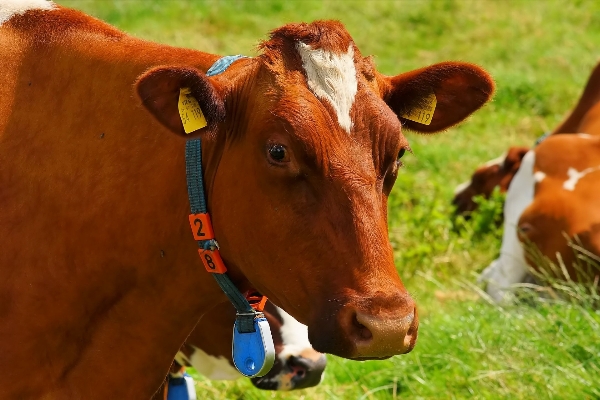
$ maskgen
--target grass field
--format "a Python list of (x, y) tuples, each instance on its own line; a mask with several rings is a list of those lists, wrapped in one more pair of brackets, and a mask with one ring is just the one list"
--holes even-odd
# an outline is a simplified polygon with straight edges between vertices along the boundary
[[(418, 345), (412, 353), (385, 361), (360, 363), (330, 357), (324, 382), (316, 388), (287, 394), (258, 391), (244, 378), (232, 383), (197, 379), (200, 399), (238, 398), (243, 399), (296, 398), (312, 399), (473, 398), (546, 399), (600, 399), (600, 313), (587, 307), (585, 302), (545, 302), (537, 300), (501, 308), (490, 304), (476, 294), (475, 277), (498, 253), (500, 232), (486, 223), (490, 215), (484, 215), (461, 231), (453, 228), (450, 201), (454, 185), (466, 179), (478, 163), (498, 156), (511, 145), (529, 145), (544, 132), (553, 128), (577, 99), (591, 69), (600, 57), (600, 2), (596, 1), (361, 1), (188, 1), (58, 1), (63, 4), (82, 9), (132, 34), (152, 40), (223, 54), (255, 54), (255, 46), (271, 30), (287, 22), (331, 18), (343, 21), (364, 55), (374, 54), (380, 72), (394, 74), (444, 60), (463, 60), (483, 65), (494, 77), (498, 87), (494, 101), (459, 127), (435, 136), (408, 135), (414, 154), (405, 157), (406, 166), (399, 176), (390, 201), (390, 237), (396, 249), (398, 271), (419, 305), (421, 324)], [(497, 202), (488, 204), (488, 214), (499, 208)]]

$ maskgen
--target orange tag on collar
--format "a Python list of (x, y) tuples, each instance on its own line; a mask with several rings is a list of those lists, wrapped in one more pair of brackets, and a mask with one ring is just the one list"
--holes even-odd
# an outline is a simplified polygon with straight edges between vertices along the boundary
[(268, 299), (266, 296), (260, 294), (260, 293), (253, 289), (252, 289), (245, 293), (245, 297), (254, 310), (261, 312), (263, 311), (265, 306)]
[(228, 271), (222, 259), (218, 250), (209, 250), (199, 249), (198, 251), (203, 264), (206, 270), (210, 273), (215, 273), (222, 274)]
[(189, 217), (190, 226), (195, 240), (207, 240), (214, 239), (214, 234), (209, 214), (205, 213), (206, 214), (190, 214)]

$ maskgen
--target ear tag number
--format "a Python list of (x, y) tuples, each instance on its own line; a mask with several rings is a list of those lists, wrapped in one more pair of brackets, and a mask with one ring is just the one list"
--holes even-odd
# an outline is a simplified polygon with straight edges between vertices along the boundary
[(178, 104), (178, 108), (181, 120), (186, 134), (190, 133), (207, 126), (207, 122), (199, 105), (197, 100), (193, 97), (189, 88), (180, 88), (180, 92)]
[(432, 120), (437, 103), (436, 95), (432, 93), (423, 100), (423, 106), (413, 109), (408, 112), (401, 115), (403, 118), (422, 124), (426, 125), (430, 125)]
[(242, 374), (247, 377), (259, 377), (263, 376), (269, 372), (274, 364), (275, 356), (275, 351), (270, 329), (268, 322), (265, 317), (260, 317), (254, 319), (254, 324), (255, 332), (245, 333), (238, 332), (238, 323), (236, 319), (233, 329), (232, 356), (236, 368)]

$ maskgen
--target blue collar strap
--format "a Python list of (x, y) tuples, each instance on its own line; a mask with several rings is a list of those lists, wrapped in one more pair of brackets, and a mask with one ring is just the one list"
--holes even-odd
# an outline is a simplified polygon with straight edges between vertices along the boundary
[(549, 136), (550, 136), (551, 132), (545, 132), (544, 134), (537, 139), (536, 140), (534, 146), (534, 147), (537, 146)]
[(206, 73), (206, 76), (212, 76), (217, 75), (225, 71), (232, 63), (241, 58), (247, 58), (246, 56), (240, 55), (232, 55), (228, 56), (225, 56), (216, 61), (208, 70)]
[[(187, 141), (185, 151), (188, 194), (191, 212), (189, 220), (193, 235), (198, 244), (198, 251), (202, 262), (206, 270), (211, 273), (222, 290), (236, 309), (236, 319), (233, 330), (232, 354), (234, 363), (239, 372), (248, 377), (264, 376), (273, 366), (275, 355), (274, 345), (268, 323), (262, 312), (266, 298), (262, 296), (249, 296), (253, 302), (252, 306), (245, 296), (240, 292), (227, 275), (227, 271), (219, 252), (219, 247), (215, 238), (207, 208), (203, 183), (202, 162), (202, 144), (200, 139)], [(224, 57), (215, 62), (207, 72), (206, 76), (212, 76), (223, 72), (235, 61), (245, 56), (236, 55)]]
[(226, 272), (227, 270), (220, 256), (218, 244), (215, 240), (207, 210), (204, 193), (202, 168), (201, 147), (201, 139), (186, 141), (186, 169), (188, 192), (191, 212), (190, 217), (190, 223), (194, 236), (198, 244), (200, 257), (207, 271), (212, 273), (217, 282), (234, 306), (239, 316), (239, 328), (242, 333), (254, 332), (253, 324), (255, 311), (247, 300), (231, 281)]

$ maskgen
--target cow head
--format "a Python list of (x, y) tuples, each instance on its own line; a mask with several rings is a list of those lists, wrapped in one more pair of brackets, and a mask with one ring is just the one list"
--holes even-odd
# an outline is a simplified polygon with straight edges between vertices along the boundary
[(508, 189), (509, 185), (520, 166), (524, 156), (530, 149), (526, 147), (511, 147), (508, 152), (497, 158), (487, 162), (476, 170), (471, 177), (471, 180), (463, 183), (456, 187), (454, 197), (452, 203), (455, 207), (456, 214), (469, 218), (471, 212), (477, 208), (474, 198), (479, 195), (489, 198), (496, 187), (499, 187), (501, 193), (505, 193)]
[[(189, 87), (207, 116), (208, 127), (194, 134), (203, 136), (209, 208), (220, 250), (235, 282), (246, 281), (307, 326), (310, 340), (315, 350), (355, 359), (382, 358), (411, 351), (416, 342), (418, 322), (415, 304), (403, 286), (395, 266), (387, 229), (387, 200), (402, 163), (400, 159), (409, 147), (401, 128), (427, 133), (443, 130), (463, 120), (491, 97), (494, 84), (485, 71), (471, 64), (447, 62), (391, 77), (377, 72), (370, 58), (363, 58), (349, 34), (339, 22), (319, 21), (309, 24), (290, 24), (278, 29), (261, 45), (262, 55), (237, 62), (224, 73), (210, 78), (190, 67), (161, 67), (149, 71), (137, 81), (137, 91), (145, 107), (172, 132), (184, 135), (177, 111), (177, 99), (180, 87)], [(438, 104), (428, 126), (402, 117), (424, 107), (434, 93)]]

